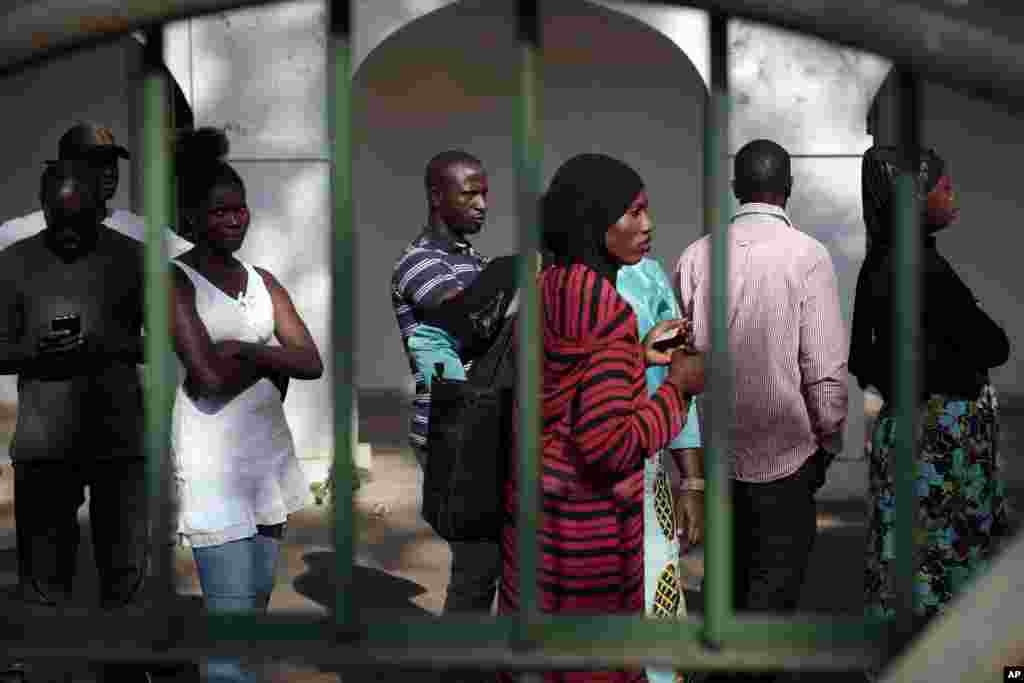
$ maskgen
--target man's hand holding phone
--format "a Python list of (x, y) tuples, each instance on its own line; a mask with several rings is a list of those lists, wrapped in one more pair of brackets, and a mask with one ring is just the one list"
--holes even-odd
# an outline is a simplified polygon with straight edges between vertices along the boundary
[(83, 350), (87, 344), (81, 329), (81, 319), (77, 314), (57, 317), (41, 330), (37, 346), (37, 350), (40, 355), (51, 356), (58, 356)]

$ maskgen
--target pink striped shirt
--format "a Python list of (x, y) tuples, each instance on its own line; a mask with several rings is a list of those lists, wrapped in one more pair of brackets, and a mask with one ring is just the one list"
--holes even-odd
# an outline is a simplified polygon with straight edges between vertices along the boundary
[[(847, 412), (847, 335), (839, 304), (836, 274), (829, 253), (821, 243), (794, 227), (784, 209), (770, 204), (748, 203), (739, 208), (729, 228), (729, 342), (735, 382), (735, 421), (730, 435), (735, 479), (747, 482), (768, 482), (793, 474), (820, 446), (832, 453), (840, 453)], [(695, 344), (699, 350), (710, 350), (710, 237), (705, 236), (685, 249), (676, 266), (674, 283), (684, 311), (693, 316)]]

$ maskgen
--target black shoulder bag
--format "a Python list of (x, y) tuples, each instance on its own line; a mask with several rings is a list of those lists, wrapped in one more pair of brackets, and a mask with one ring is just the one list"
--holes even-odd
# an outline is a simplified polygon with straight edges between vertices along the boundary
[(437, 364), (437, 376), (432, 380), (428, 440), (428, 455), (425, 470), (422, 515), (439, 536), (449, 541), (493, 541), (499, 539), (503, 517), (503, 487), (506, 477), (512, 430), (512, 403), (516, 386), (514, 330), (515, 317), (506, 318), (494, 342), (485, 353), (474, 361), (465, 380), (443, 378), (442, 364)]

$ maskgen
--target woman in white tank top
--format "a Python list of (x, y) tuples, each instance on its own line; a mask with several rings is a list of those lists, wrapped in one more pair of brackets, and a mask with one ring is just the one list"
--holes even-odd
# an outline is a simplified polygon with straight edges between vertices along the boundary
[[(271, 274), (235, 258), (250, 225), (243, 181), (222, 158), (227, 152), (227, 138), (215, 128), (188, 132), (178, 145), (179, 205), (195, 247), (172, 261), (171, 317), (175, 349), (186, 373), (176, 395), (171, 428), (173, 458), (179, 503), (179, 530), (190, 540), (207, 609), (218, 611), (266, 611), (274, 581), (274, 572), (287, 516), (309, 504), (310, 493), (297, 458), (282, 404), (289, 378), (317, 379), (324, 369), (317, 347), (287, 293)], [(207, 681), (256, 681), (236, 657), (209, 660)], [(268, 345), (275, 336), (280, 346)]]

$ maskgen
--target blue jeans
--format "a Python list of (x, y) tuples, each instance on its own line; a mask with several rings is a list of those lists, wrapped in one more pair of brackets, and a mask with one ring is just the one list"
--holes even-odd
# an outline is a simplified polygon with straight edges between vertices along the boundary
[[(215, 546), (193, 548), (193, 553), (203, 594), (206, 609), (215, 612), (266, 612), (274, 584), (275, 571), (280, 549), (280, 540), (284, 524), (260, 528), (260, 533), (252, 537)], [(259, 680), (258, 675), (244, 667), (239, 657), (212, 657), (207, 661), (205, 680), (218, 683), (254, 682)]]

